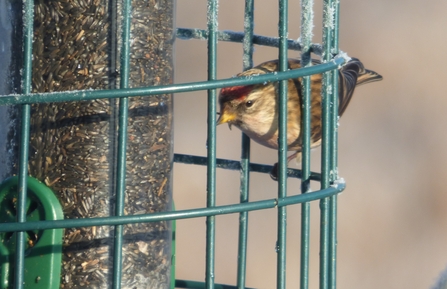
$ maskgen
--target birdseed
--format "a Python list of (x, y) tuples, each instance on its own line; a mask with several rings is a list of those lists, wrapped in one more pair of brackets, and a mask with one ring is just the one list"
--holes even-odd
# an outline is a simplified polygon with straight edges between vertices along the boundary
[[(29, 174), (52, 188), (62, 204), (65, 219), (114, 216), (119, 99), (101, 99), (99, 100), (42, 104), (32, 104), (30, 143)], [(121, 4), (102, 0), (70, 0), (48, 1), (35, 1), (32, 86), (32, 92), (69, 91), (91, 89), (113, 89), (119, 87), (120, 77), (121, 17)], [(129, 99), (129, 106), (125, 204), (124, 215), (143, 214), (171, 210), (172, 131), (172, 95), (165, 94), (147, 97), (136, 97)], [(130, 87), (154, 86), (173, 83), (173, 0), (132, 0), (130, 66)], [(170, 221), (124, 225), (124, 244), (122, 248), (122, 279), (121, 288), (170, 288), (171, 234)], [(109, 288), (112, 283), (113, 261), (114, 227), (110, 226), (65, 229), (61, 281), (61, 288)], [(11, 143), (13, 154), (17, 156), (17, 143)], [(10, 132), (8, 136), (17, 140), (17, 132)]]

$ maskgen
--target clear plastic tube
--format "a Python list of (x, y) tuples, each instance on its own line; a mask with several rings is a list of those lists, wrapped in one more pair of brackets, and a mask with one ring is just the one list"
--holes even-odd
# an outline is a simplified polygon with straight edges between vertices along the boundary
[[(29, 170), (30, 175), (40, 180), (53, 190), (60, 201), (66, 218), (107, 217), (115, 214), (115, 197), (117, 142), (119, 113), (118, 108), (119, 100), (113, 99), (102, 100), (32, 104)], [(121, 3), (99, 0), (64, 0), (60, 1), (35, 1), (32, 92), (67, 91), (89, 89), (117, 89), (121, 80), (120, 67), (122, 12)], [(172, 95), (158, 95), (149, 97), (137, 97), (129, 99), (129, 108), (126, 165), (126, 178), (124, 214), (142, 214), (171, 210), (172, 140)], [(138, 87), (173, 83), (174, 0), (132, 0), (129, 81), (129, 87)], [(122, 252), (121, 288), (170, 288), (171, 230), (169, 222), (125, 225)], [(69, 228), (65, 229), (61, 283), (66, 288), (110, 288), (112, 279), (114, 228), (106, 226), (99, 227)], [(13, 107), (0, 107), (0, 149), (8, 153), (0, 155), (0, 180), (17, 173), (17, 146), (18, 110)], [(0, 9), (2, 16), (0, 29), (5, 29), (14, 41), (7, 44), (6, 53), (0, 54), (0, 64), (10, 68), (8, 74), (0, 74), (0, 88), (2, 95), (20, 91), (19, 70), (22, 60), (7, 57), (10, 52), (21, 51), (20, 14), (15, 14), (19, 20), (8, 22), (17, 27), (4, 27), (4, 9)], [(0, 5), (12, 5), (4, 0), (0, 0)]]

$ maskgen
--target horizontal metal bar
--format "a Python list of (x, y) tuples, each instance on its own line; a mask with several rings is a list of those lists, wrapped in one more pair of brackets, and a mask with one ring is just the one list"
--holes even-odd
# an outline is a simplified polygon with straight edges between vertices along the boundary
[[(202, 29), (191, 28), (177, 28), (177, 38), (185, 40), (193, 39), (206, 40), (207, 38), (207, 31)], [(219, 31), (217, 36), (219, 41), (235, 42), (240, 43), (243, 41), (244, 36), (244, 32), (224, 31)], [(279, 47), (279, 37), (270, 37), (258, 35), (253, 35), (253, 44), (271, 47)], [(300, 41), (288, 39), (288, 49), (292, 50), (301, 51), (302, 47)], [(322, 46), (316, 43), (311, 45), (311, 52), (321, 56), (322, 50)]]
[[(200, 165), (207, 166), (207, 159), (206, 157), (181, 154), (176, 153), (174, 156), (174, 162), (187, 164)], [(241, 171), (241, 165), (240, 161), (229, 160), (217, 158), (216, 161), (217, 168)], [(269, 165), (250, 163), (249, 165), (249, 169), (251, 172), (266, 173), (270, 173), (273, 167), (274, 166)], [(287, 173), (288, 177), (297, 178), (302, 178), (302, 170), (288, 168)], [(321, 174), (313, 172), (311, 172), (310, 179), (316, 181), (321, 181)]]
[(138, 223), (165, 221), (194, 218), (200, 217), (238, 213), (245, 211), (252, 211), (286, 206), (300, 203), (313, 201), (332, 196), (343, 191), (345, 187), (344, 180), (339, 180), (326, 189), (308, 193), (290, 196), (278, 199), (272, 199), (212, 207), (208, 208), (191, 209), (169, 212), (161, 212), (150, 214), (146, 214), (119, 216), (115, 216), (96, 218), (73, 219), (49, 221), (40, 221), (21, 223), (14, 222), (10, 223), (0, 223), (0, 232), (11, 232), (35, 230), (42, 230), (60, 228), (91, 227), (94, 226), (111, 226)]
[[(176, 281), (175, 279), (175, 288), (190, 288), (199, 289), (206, 288), (205, 286), (205, 282), (194, 281), (188, 280), (181, 280), (177, 279)], [(233, 285), (219, 284), (214, 284), (214, 289), (237, 289), (238, 287)], [(244, 289), (253, 289), (248, 287), (244, 287)]]
[(35, 103), (61, 102), (111, 98), (130, 97), (177, 93), (213, 89), (229, 86), (247, 85), (260, 83), (277, 81), (292, 78), (298, 78), (306, 75), (319, 74), (331, 70), (336, 69), (345, 63), (345, 59), (340, 56), (327, 63), (316, 65), (315, 66), (281, 72), (268, 73), (263, 75), (244, 77), (230, 78), (218, 80), (214, 80), (177, 84), (158, 86), (135, 88), (104, 90), (88, 90), (26, 94), (13, 94), (0, 96), (0, 105), (28, 104)]

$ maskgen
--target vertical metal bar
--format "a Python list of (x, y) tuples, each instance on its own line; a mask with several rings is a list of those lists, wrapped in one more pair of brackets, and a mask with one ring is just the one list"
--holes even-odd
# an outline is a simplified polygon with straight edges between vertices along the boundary
[(254, 23), (254, 0), (245, 0), (244, 28), (243, 51), (243, 69), (246, 70), (253, 67), (253, 45)]
[[(287, 102), (288, 80), (279, 81), (279, 121), (278, 154), (278, 198), (284, 198), (287, 194), (287, 116)], [(277, 251), (277, 289), (283, 289), (286, 287), (286, 237), (287, 207), (278, 207), (278, 228)], [(279, 0), (279, 71), (286, 71), (288, 67), (288, 0)]]
[[(245, 288), (246, 276), (247, 238), (248, 240), (248, 212), (241, 212), (239, 215), (239, 230), (237, 276), (237, 287), (241, 289)], [(254, 9), (254, 0), (246, 0), (245, 3), (244, 26), (243, 53), (243, 69), (245, 70), (253, 67), (253, 57), (252, 59), (253, 49)], [(249, 201), (249, 185), (250, 143), (250, 138), (242, 132), (241, 170), (240, 191), (240, 202), (245, 203)]]
[(329, 246), (328, 251), (329, 259), (328, 270), (329, 288), (334, 289), (336, 288), (336, 268), (337, 262), (336, 264), (337, 254), (337, 216), (337, 196), (332, 196), (329, 200)]
[[(328, 198), (320, 200), (320, 289), (326, 289), (328, 282), (328, 251), (329, 233), (328, 226), (329, 218), (328, 205)], [(329, 127), (329, 121), (328, 117), (329, 109), (328, 105), (329, 101), (327, 99), (328, 97), (327, 92), (324, 92), (326, 95), (322, 105), (323, 111), (323, 115), (322, 119), (323, 125), (322, 157), (321, 169), (322, 171), (321, 189), (327, 188), (329, 185), (329, 168), (330, 150), (329, 148), (330, 142), (328, 141), (329, 137), (329, 129), (324, 127)], [(330, 73), (325, 73), (323, 79), (327, 88), (330, 77), (331, 79)]]
[[(208, 91), (208, 119), (207, 138), (208, 142), (207, 151), (207, 155), (208, 159), (207, 164), (207, 207), (214, 207), (216, 204), (216, 111), (216, 90), (214, 89)], [(208, 80), (215, 80), (217, 76), (216, 62), (217, 64), (217, 20), (218, 0), (208, 0), (208, 9), (207, 13), (208, 21)], [(211, 289), (214, 288), (214, 280), (215, 274), (214, 270), (215, 258), (215, 216), (210, 216), (206, 218), (206, 268), (205, 285), (207, 289)]]
[[(338, 111), (338, 99), (339, 89), (338, 76), (339, 76), (338, 72), (334, 72), (332, 79), (332, 104), (331, 117), (333, 125), (331, 130), (332, 150), (333, 152), (330, 165), (332, 168), (333, 172), (331, 175), (331, 181), (337, 180), (338, 176), (338, 118), (339, 120)], [(332, 35), (331, 50), (332, 55), (335, 55), (339, 53), (339, 11), (340, 5), (339, 1), (334, 1), (333, 6), (334, 27), (331, 32)]]
[[(331, 133), (332, 155), (330, 166), (332, 172), (330, 181), (332, 182), (338, 179), (338, 102), (339, 94), (338, 71), (334, 71), (332, 81), (332, 99), (331, 101), (332, 105), (331, 116), (332, 122)], [(334, 289), (336, 288), (336, 269), (337, 247), (337, 197), (336, 195), (329, 198), (329, 270), (329, 288)], [(338, 0), (333, 3), (334, 15), (334, 26), (332, 30), (332, 41), (331, 50), (333, 54), (338, 54), (339, 50), (339, 12), (340, 4)]]
[[(30, 122), (31, 108), (30, 104), (22, 104), (21, 125), (20, 154), (19, 159), (17, 212), (17, 222), (22, 223), (26, 221), (27, 180), (28, 172), (29, 145), (30, 133)], [(27, 94), (31, 93), (32, 77), (32, 56), (33, 34), (34, 10), (34, 0), (24, 0), (24, 10), (23, 19), (24, 29), (23, 33), (24, 37), (24, 66), (22, 80), (22, 93)], [(23, 288), (24, 281), (25, 249), (25, 232), (17, 232), (16, 237), (16, 250), (14, 274), (14, 288), (19, 289)]]
[[(124, 97), (119, 100), (119, 123), (118, 138), (116, 184), (116, 199), (115, 216), (124, 216), (124, 207), (126, 179), (126, 158), (127, 138), (128, 116), (128, 98)], [(130, 37), (131, 15), (131, 0), (123, 0), (122, 38), (120, 84), (120, 88), (129, 88), (129, 73), (130, 51)], [(112, 285), (114, 289), (121, 289), (122, 267), (123, 228), (123, 225), (117, 225), (115, 228), (115, 234), (113, 268), (113, 278)]]
[[(311, 92), (311, 85), (310, 76), (306, 76), (302, 78), (302, 112), (301, 125), (303, 143), (302, 150), (302, 168), (301, 193), (306, 193), (310, 191), (310, 160), (311, 110), (311, 102), (310, 98)], [(310, 203), (306, 202), (301, 205), (301, 243), (300, 266), (300, 289), (306, 289), (309, 287), (309, 265), (310, 235)], [(301, 39), (302, 43), (301, 58), (301, 66), (306, 67), (311, 66), (311, 48), (313, 32), (313, 0), (301, 0)]]
[[(331, 108), (330, 110), (331, 94), (333, 93), (331, 88), (333, 71), (323, 73), (322, 94), (322, 150), (321, 171), (322, 175), (321, 184), (321, 189), (329, 188), (330, 180), (330, 167), (332, 151), (330, 129), (332, 120), (330, 116)], [(320, 289), (327, 289), (329, 284), (329, 226), (329, 198), (325, 198), (320, 201)], [(332, 0), (324, 0), (323, 7), (323, 61), (326, 62), (331, 60), (332, 56), (331, 50), (332, 38), (332, 30), (334, 25), (333, 2)]]

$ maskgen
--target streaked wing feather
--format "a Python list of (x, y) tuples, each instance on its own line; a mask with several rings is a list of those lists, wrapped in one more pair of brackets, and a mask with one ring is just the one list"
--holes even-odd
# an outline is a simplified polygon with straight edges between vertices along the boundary
[(382, 76), (373, 71), (365, 69), (362, 63), (356, 58), (352, 58), (348, 63), (339, 70), (339, 115), (342, 115), (346, 109), (353, 95), (354, 91), (357, 86), (371, 82), (376, 81), (382, 80)]

